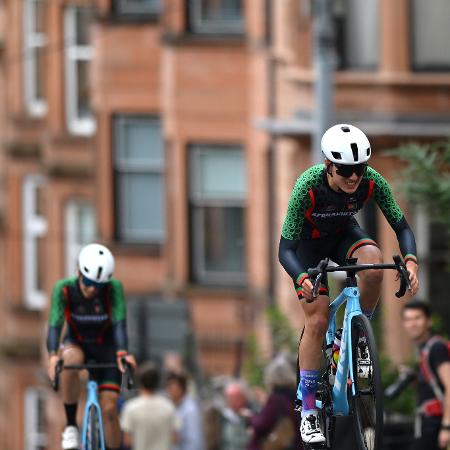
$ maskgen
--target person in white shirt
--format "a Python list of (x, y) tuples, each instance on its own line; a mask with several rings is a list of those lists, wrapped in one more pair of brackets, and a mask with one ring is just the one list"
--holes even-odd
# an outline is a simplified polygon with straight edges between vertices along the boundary
[(148, 362), (142, 365), (138, 370), (138, 380), (140, 388), (140, 395), (125, 402), (121, 415), (121, 427), (124, 434), (124, 444), (134, 450), (170, 450), (176, 439), (177, 431), (179, 428), (179, 421), (177, 417), (175, 408), (171, 401), (162, 395), (157, 393), (160, 379), (159, 371), (153, 363)]

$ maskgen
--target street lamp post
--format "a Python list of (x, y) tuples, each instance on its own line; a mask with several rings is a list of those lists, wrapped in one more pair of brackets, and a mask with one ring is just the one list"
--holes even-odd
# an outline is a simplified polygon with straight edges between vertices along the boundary
[(323, 157), (320, 144), (321, 137), (326, 129), (332, 124), (334, 114), (333, 109), (333, 76), (335, 67), (334, 40), (332, 13), (333, 0), (311, 0), (313, 8), (313, 62), (315, 78), (314, 88), (315, 102), (315, 108), (313, 114), (313, 132), (312, 130), (313, 163), (319, 163), (323, 161)]

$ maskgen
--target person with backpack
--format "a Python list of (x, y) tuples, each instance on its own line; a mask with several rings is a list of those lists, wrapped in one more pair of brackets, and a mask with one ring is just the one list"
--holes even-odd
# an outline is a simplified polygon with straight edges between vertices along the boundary
[(446, 449), (450, 444), (450, 352), (449, 342), (444, 338), (433, 333), (432, 329), (431, 310), (428, 304), (419, 300), (412, 300), (405, 304), (402, 311), (402, 320), (405, 331), (417, 347), (418, 365), (415, 379), (416, 379), (417, 404), (416, 417), (415, 438), (412, 445), (412, 450), (429, 450)]

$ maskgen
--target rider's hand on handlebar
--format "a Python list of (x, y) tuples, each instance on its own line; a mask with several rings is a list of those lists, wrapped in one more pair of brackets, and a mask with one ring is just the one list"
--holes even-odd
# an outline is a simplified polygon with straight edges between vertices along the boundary
[(60, 358), (57, 354), (53, 354), (49, 357), (48, 368), (48, 375), (51, 381), (54, 382), (55, 378), (55, 376), (56, 366)]
[(124, 355), (122, 354), (118, 354), (117, 357), (117, 365), (121, 373), (125, 373), (126, 369), (122, 363), (122, 358), (130, 365), (133, 370), (135, 370), (137, 366), (136, 360), (134, 356), (129, 354)]
[(311, 302), (315, 300), (315, 298), (313, 298), (313, 285), (309, 278), (306, 278), (303, 282), (301, 286), (302, 288), (302, 294), (305, 299), (307, 302)]
[(418, 264), (413, 261), (408, 261), (406, 262), (406, 266), (408, 273), (409, 277), (411, 286), (411, 294), (414, 295), (416, 294), (419, 288), (419, 281), (417, 276), (418, 268)]

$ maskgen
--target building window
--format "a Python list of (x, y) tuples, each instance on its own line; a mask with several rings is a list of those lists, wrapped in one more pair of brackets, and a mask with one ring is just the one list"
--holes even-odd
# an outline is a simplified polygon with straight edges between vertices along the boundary
[(46, 450), (48, 447), (48, 443), (47, 424), (45, 412), (46, 395), (44, 391), (38, 388), (29, 388), (25, 390), (24, 419), (24, 430), (25, 450)]
[(161, 10), (161, 0), (115, 0), (114, 4), (116, 13), (120, 14), (129, 15), (150, 15), (159, 14)]
[(162, 244), (165, 238), (165, 209), (164, 166), (165, 162), (161, 123), (158, 118), (147, 116), (119, 116), (114, 119), (114, 132), (115, 140), (114, 157), (116, 208), (116, 231), (117, 237), (120, 241), (130, 243), (149, 243)]
[(45, 179), (40, 175), (28, 175), (24, 180), (22, 194), (23, 208), (22, 212), (23, 222), (23, 247), (24, 283), (25, 301), (27, 306), (31, 309), (40, 309), (45, 306), (46, 298), (43, 288), (43, 272), (45, 256), (44, 249), (44, 241), (47, 231), (47, 221), (43, 214), (44, 203), (43, 192), (43, 187), (45, 183)]
[(378, 0), (366, 0), (362, 2), (359, 0), (339, 0), (334, 3), (337, 62), (337, 68), (343, 70), (371, 70), (377, 68), (379, 61), (379, 4)]
[(196, 33), (239, 34), (243, 33), (244, 29), (243, 10), (243, 4), (242, 0), (189, 0), (189, 17), (191, 30)]
[(46, 296), (43, 287), (43, 276), (45, 265), (44, 239), (47, 233), (47, 221), (43, 214), (44, 205), (43, 188), (46, 180), (40, 175), (29, 175), (24, 180), (22, 194), (23, 239), (24, 290), (26, 306), (32, 309), (42, 309), (46, 303)]
[(450, 70), (450, 48), (448, 44), (450, 40), (450, 30), (449, 26), (450, 14), (450, 2), (447, 0), (434, 0), (431, 9), (426, 2), (418, 0), (412, 0), (412, 60), (413, 68), (417, 70)]
[(65, 78), (66, 82), (65, 91), (67, 127), (72, 134), (89, 136), (95, 132), (96, 124), (91, 109), (90, 101), (91, 97), (90, 86), (90, 81), (88, 75), (89, 64), (93, 56), (93, 49), (89, 41), (89, 30), (92, 14), (91, 9), (85, 7), (71, 6), (66, 9), (65, 14)]
[(25, 0), (23, 4), (23, 39), (24, 51), (23, 64), (24, 72), (23, 76), (24, 84), (24, 92), (25, 106), (27, 111), (31, 116), (38, 117), (43, 116), (47, 110), (47, 106), (45, 88), (45, 53), (48, 40), (45, 32), (46, 26), (45, 20), (46, 16), (45, 0)]
[(80, 200), (69, 200), (65, 207), (65, 234), (66, 276), (73, 276), (77, 270), (77, 261), (79, 253), (83, 246), (94, 241), (96, 237), (96, 224), (95, 211), (92, 205), (86, 201)]
[(207, 283), (230, 284), (242, 284), (246, 281), (245, 242), (245, 219), (246, 181), (244, 155), (240, 147), (210, 146), (193, 145), (190, 151), (190, 185), (189, 189), (190, 199), (191, 240), (192, 252), (192, 274), (194, 281)]

